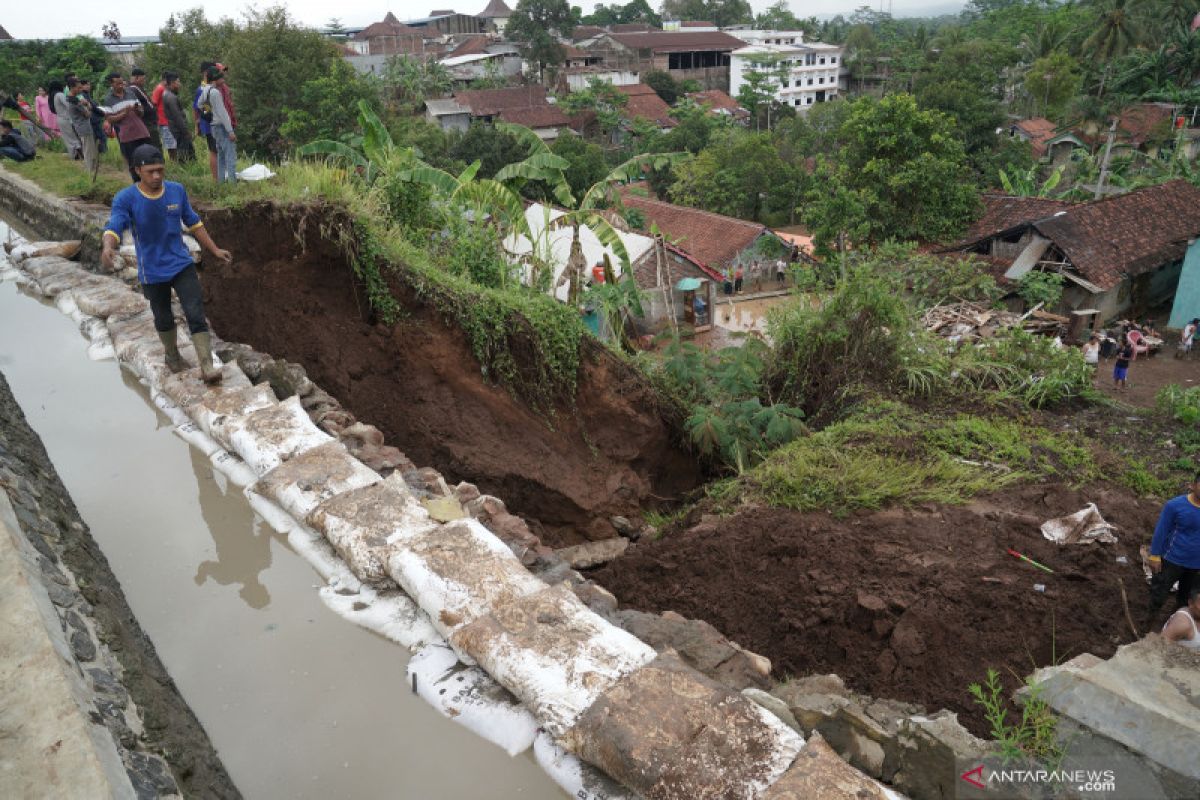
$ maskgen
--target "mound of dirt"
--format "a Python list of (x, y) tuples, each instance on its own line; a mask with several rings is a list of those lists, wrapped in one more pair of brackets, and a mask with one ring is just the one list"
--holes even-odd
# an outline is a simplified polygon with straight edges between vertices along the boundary
[(451, 479), (471, 481), (529, 519), (534, 530), (548, 545), (559, 546), (616, 536), (609, 517), (636, 515), (642, 506), (677, 499), (701, 481), (696, 462), (676, 446), (670, 427), (657, 412), (651, 388), (628, 368), (603, 352), (584, 362), (575, 409), (562, 411), (550, 422), (483, 377), (464, 332), (448, 326), (440, 312), (411, 293), (396, 292), (406, 315), (394, 326), (371, 323), (365, 290), (332, 240), (322, 229), (337, 225), (336, 211), (312, 209), (306, 219), (296, 210), (285, 212), (266, 205), (252, 209), (208, 212), (205, 222), (218, 242), (236, 255), (232, 266), (206, 266), (202, 277), (208, 314), (222, 337), (303, 365), (309, 376), (360, 418), (378, 427), (417, 464), (433, 466)]
[[(1010, 687), (1034, 669), (1087, 651), (1105, 658), (1133, 638), (1124, 610), (1118, 581), (1124, 581), (1135, 623), (1140, 626), (1147, 600), (1137, 547), (1148, 542), (1160, 508), (1156, 502), (1135, 499), (1124, 489), (1110, 487), (1087, 494), (1059, 485), (1017, 487), (965, 506), (883, 511), (846, 518), (773, 509), (751, 509), (725, 519), (709, 519), (687, 531), (630, 547), (622, 558), (590, 574), (625, 604), (651, 613), (669, 610), (706, 621), (744, 647), (770, 657), (776, 678), (835, 671), (853, 688), (872, 695), (954, 710), (974, 733), (986, 736), (989, 728), (966, 690), (992, 667), (998, 669)], [(1047, 519), (1076, 511), (1095, 498), (1105, 518), (1119, 527), (1117, 544), (1057, 546), (1042, 538), (1038, 525)], [(1050, 575), (1005, 553), (1009, 547), (1056, 570)]]

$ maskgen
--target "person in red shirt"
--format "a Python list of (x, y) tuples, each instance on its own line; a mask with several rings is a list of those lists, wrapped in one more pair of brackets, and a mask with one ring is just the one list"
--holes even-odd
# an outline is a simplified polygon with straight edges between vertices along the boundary
[(228, 84), (228, 67), (220, 63), (216, 63), (215, 67), (225, 75), (225, 80), (218, 84), (225, 108), (230, 118), (232, 128), (236, 130), (238, 123), (236, 113), (232, 98), (231, 90)]
[(168, 84), (165, 72), (160, 81), (153, 90), (150, 96), (150, 100), (154, 107), (157, 128), (163, 147), (168, 153), (172, 161), (177, 159), (177, 143), (170, 129), (168, 120), (163, 107), (163, 95)]

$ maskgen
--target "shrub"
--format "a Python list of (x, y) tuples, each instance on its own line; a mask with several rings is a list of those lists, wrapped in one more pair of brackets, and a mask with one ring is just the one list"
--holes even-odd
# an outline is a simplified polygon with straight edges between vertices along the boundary
[(1186, 425), (1195, 425), (1200, 422), (1200, 387), (1184, 388), (1177, 384), (1169, 384), (1161, 389), (1156, 395), (1156, 404), (1159, 411)]
[(1057, 306), (1062, 296), (1064, 278), (1057, 273), (1032, 270), (1019, 279), (1018, 294), (1030, 307), (1041, 305), (1048, 309)]

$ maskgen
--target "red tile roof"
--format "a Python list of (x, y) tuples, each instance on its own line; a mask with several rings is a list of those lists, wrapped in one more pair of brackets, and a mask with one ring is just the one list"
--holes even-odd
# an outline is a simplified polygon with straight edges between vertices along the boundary
[(507, 110), (548, 106), (546, 87), (539, 85), (482, 90), (461, 90), (454, 93), (455, 98), (460, 104), (470, 108), (473, 116), (493, 116)]
[(507, 18), (511, 16), (513, 10), (502, 0), (490, 0), (486, 8), (475, 16), (486, 19), (499, 18)]
[[(665, 242), (666, 255), (662, 262), (665, 282), (673, 288), (681, 278), (694, 278), (719, 281), (723, 279), (719, 272), (706, 269), (684, 250)], [(640, 259), (633, 264), (633, 274), (638, 287), (644, 290), (654, 289), (659, 286), (658, 273), (658, 261), (652, 249), (648, 257)]]
[(704, 267), (719, 272), (767, 230), (763, 225), (692, 208), (644, 198), (623, 190), (622, 201), (626, 207), (636, 209), (644, 215), (648, 228), (654, 223), (669, 241), (692, 256)]
[(629, 98), (625, 110), (628, 116), (650, 120), (661, 127), (673, 127), (678, 124), (670, 115), (670, 108), (652, 88), (644, 84), (634, 84), (614, 87)]
[(575, 27), (572, 32), (572, 37), (573, 41), (578, 41), (596, 36), (605, 32), (603, 27), (592, 25), (581, 25)]
[(1066, 254), (1073, 266), (1086, 280), (1106, 290), (1119, 284), (1124, 275), (1134, 276), (1183, 257), (1189, 239), (1200, 235), (1200, 190), (1184, 180), (1175, 181), (1071, 207), (1066, 213), (1036, 222), (1034, 227)]
[(717, 27), (714, 23), (707, 21), (701, 21), (689, 20), (680, 22), (681, 28), (713, 28)]
[(1016, 128), (1022, 131), (1031, 143), (1033, 154), (1036, 158), (1041, 158), (1047, 151), (1047, 142), (1055, 136), (1058, 127), (1047, 119), (1038, 117), (1019, 121), (1015, 124)]
[(1021, 197), (999, 194), (985, 194), (982, 198), (984, 213), (971, 224), (958, 243), (954, 244), (954, 249), (960, 249), (997, 235), (1005, 231), (1049, 217), (1058, 212), (1071, 208), (1074, 204), (1067, 201), (1047, 198)]
[(724, 91), (716, 89), (688, 93), (687, 97), (702, 106), (707, 106), (714, 111), (724, 110), (736, 118), (749, 117), (749, 112), (739, 105), (737, 101)]
[(571, 121), (557, 106), (548, 105), (505, 109), (499, 112), (498, 116), (501, 121), (517, 124), (536, 129), (540, 128), (567, 127)]
[(629, 49), (649, 49), (656, 53), (696, 51), (730, 51), (744, 47), (746, 43), (726, 33), (719, 31), (655, 31), (640, 33), (612, 33), (610, 37)]
[(1118, 127), (1119, 132), (1137, 149), (1148, 141), (1169, 138), (1171, 134), (1175, 105), (1168, 103), (1138, 103), (1122, 110)]
[(421, 35), (420, 31), (400, 22), (390, 11), (381, 22), (372, 23), (354, 36), (354, 40), (363, 41), (384, 36)]
[(609, 30), (614, 33), (642, 33), (655, 31), (654, 27), (646, 23), (616, 23), (609, 26)]
[(489, 41), (487, 35), (472, 35), (463, 40), (447, 57), (454, 57), (467, 55), (484, 54)]

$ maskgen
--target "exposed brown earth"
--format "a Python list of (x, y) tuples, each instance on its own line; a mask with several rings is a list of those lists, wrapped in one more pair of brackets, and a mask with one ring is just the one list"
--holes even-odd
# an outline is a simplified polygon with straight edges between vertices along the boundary
[[(1132, 639), (1118, 583), (1124, 583), (1135, 622), (1141, 626), (1147, 596), (1137, 548), (1149, 539), (1160, 505), (1111, 486), (1086, 492), (1055, 484), (1011, 489), (966, 505), (889, 510), (839, 519), (825, 514), (754, 508), (723, 519), (709, 518), (688, 530), (632, 545), (621, 559), (589, 574), (631, 607), (656, 612), (670, 610), (707, 621), (742, 646), (770, 657), (777, 678), (835, 671), (854, 689), (874, 695), (954, 710), (975, 734), (989, 733), (980, 709), (972, 703), (967, 686), (983, 679), (989, 666), (999, 670), (1010, 687), (1035, 668), (1088, 651), (1104, 658)], [(1042, 521), (1078, 510), (1095, 500), (1106, 518), (1120, 527), (1119, 543), (1059, 546), (1044, 539), (1038, 529)], [(1009, 547), (1056, 570), (1050, 575), (1006, 554)]]
[(470, 480), (487, 493), (502, 497), (513, 511), (529, 518), (534, 531), (553, 547), (617, 535), (608, 520), (613, 515), (636, 515), (640, 509), (664, 500), (675, 500), (699, 483), (702, 474), (694, 461), (676, 445), (671, 427), (660, 414), (652, 391), (636, 373), (598, 348), (587, 348), (574, 409), (560, 409), (550, 421), (484, 378), (464, 332), (447, 324), (438, 310), (396, 280), (392, 288), (406, 314), (396, 325), (373, 324), (364, 290), (334, 242), (319, 229), (338, 221), (316, 208), (301, 225), (299, 212), (282, 213), (265, 206), (232, 212), (210, 211), (205, 219), (216, 240), (236, 254), (232, 267), (208, 266), (203, 273), (207, 310), (221, 336), (303, 365), (310, 376), (361, 419), (377, 426), (416, 463), (432, 465), (452, 479)]

